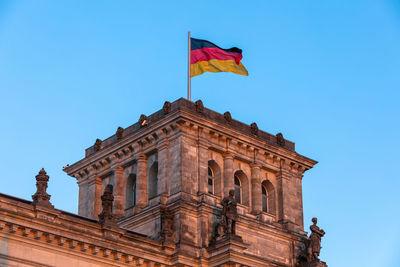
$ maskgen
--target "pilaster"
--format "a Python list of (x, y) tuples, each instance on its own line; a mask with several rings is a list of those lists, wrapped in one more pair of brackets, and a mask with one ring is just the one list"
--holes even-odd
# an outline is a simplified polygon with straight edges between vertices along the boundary
[(78, 215), (83, 216), (88, 217), (88, 197), (89, 191), (88, 180), (86, 179), (84, 180), (80, 180), (78, 181), (79, 191)]
[(89, 181), (88, 186), (89, 195), (88, 204), (88, 217), (92, 219), (96, 219), (97, 221), (99, 215), (101, 211), (101, 199), (102, 179), (99, 177), (95, 176)]
[(294, 231), (303, 230), (302, 213), (302, 203), (301, 196), (299, 192), (301, 185), (301, 179), (299, 184), (299, 178), (297, 174), (290, 172), (286, 163), (284, 160), (281, 160), (281, 166), (280, 170), (276, 176), (277, 180), (278, 206), (278, 222), (283, 224), (287, 229)]
[(158, 183), (159, 188), (158, 192), (165, 195), (165, 196), (169, 196), (170, 195), (168, 183), (168, 155), (169, 141), (165, 138), (164, 138), (157, 144), (158, 158), (158, 173), (159, 185)]
[(124, 212), (123, 203), (123, 181), (124, 171), (123, 167), (117, 165), (114, 169), (114, 197), (114, 212), (117, 218), (118, 218), (122, 217)]
[(148, 190), (147, 185), (148, 181), (147, 176), (147, 161), (145, 153), (141, 153), (138, 158), (137, 163), (137, 204), (140, 208), (144, 208), (148, 203)]
[(208, 193), (208, 145), (206, 141), (202, 139), (198, 139), (198, 151), (199, 181), (199, 193), (201, 194)]

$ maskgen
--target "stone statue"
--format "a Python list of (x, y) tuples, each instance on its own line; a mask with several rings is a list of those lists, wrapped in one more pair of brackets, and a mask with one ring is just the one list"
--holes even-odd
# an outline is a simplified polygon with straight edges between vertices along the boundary
[(223, 208), (222, 213), (222, 223), (224, 226), (225, 230), (225, 234), (229, 234), (236, 235), (235, 230), (235, 225), (238, 217), (237, 212), (237, 203), (234, 196), (235, 192), (234, 190), (230, 190), (229, 192), (229, 196), (225, 197), (222, 201)]
[(310, 237), (310, 241), (309, 250), (311, 255), (310, 256), (312, 261), (319, 261), (319, 257), (321, 246), (321, 237), (325, 235), (325, 231), (324, 230), (319, 228), (316, 224), (317, 224), (317, 218), (315, 217), (313, 218), (312, 219), (313, 225), (310, 226), (311, 233)]
[(108, 184), (105, 189), (103, 195), (101, 196), (102, 204), (102, 211), (99, 215), (99, 223), (103, 225), (116, 226), (116, 218), (112, 210), (114, 198), (113, 193), (113, 186), (110, 184)]

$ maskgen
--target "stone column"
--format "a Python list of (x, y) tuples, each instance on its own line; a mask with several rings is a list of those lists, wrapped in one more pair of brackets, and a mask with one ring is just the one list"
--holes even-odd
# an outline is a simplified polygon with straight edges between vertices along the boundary
[(116, 166), (114, 170), (114, 207), (113, 212), (116, 216), (118, 218), (122, 217), (123, 215), (124, 210), (123, 205), (123, 195), (124, 197), (123, 188), (123, 181), (124, 171), (123, 167), (119, 166)]
[(101, 199), (102, 179), (96, 176), (91, 178), (88, 184), (89, 185), (89, 189), (88, 210), (88, 217), (92, 219), (98, 219), (98, 215), (100, 214), (101, 210)]
[(257, 164), (253, 163), (252, 165), (251, 163), (251, 186), (252, 212), (254, 214), (259, 214), (262, 210), (262, 192), (261, 185), (260, 170), (260, 166)]
[(232, 189), (234, 189), (234, 185), (233, 160), (233, 155), (232, 153), (227, 151), (223, 154), (224, 160), (224, 191), (223, 189), (224, 194), (223, 197), (225, 197), (229, 195), (229, 191)]
[(148, 203), (148, 190), (147, 185), (148, 181), (147, 176), (147, 159), (145, 155), (146, 154), (141, 153), (137, 161), (137, 204), (140, 208), (144, 208)]

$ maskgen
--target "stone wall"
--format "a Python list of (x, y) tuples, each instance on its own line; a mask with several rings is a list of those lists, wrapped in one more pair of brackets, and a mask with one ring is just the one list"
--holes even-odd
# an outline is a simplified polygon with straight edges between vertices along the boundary
[[(79, 214), (96, 220), (100, 210), (100, 197), (104, 184), (111, 183), (116, 184), (114, 210), (119, 218), (120, 227), (144, 234), (153, 239), (178, 245), (177, 251), (193, 258), (209, 260), (214, 257), (209, 248), (215, 235), (215, 227), (220, 218), (222, 198), (228, 195), (229, 190), (235, 188), (234, 175), (240, 179), (240, 195), (238, 231), (247, 245), (243, 253), (263, 260), (279, 266), (292, 266), (296, 259), (295, 248), (304, 236), (301, 180), (305, 171), (313, 167), (316, 162), (296, 153), (292, 142), (285, 140), (281, 134), (274, 136), (261, 131), (254, 123), (249, 126), (203, 107), (201, 102), (194, 103), (181, 99), (171, 104), (170, 111), (158, 111), (126, 129), (119, 133), (120, 139), (113, 136), (97, 145), (86, 150), (86, 157), (64, 170), (70, 175), (76, 178), (80, 187), (79, 202)], [(134, 172), (137, 178), (135, 207), (126, 207), (126, 179), (129, 172)], [(158, 164), (157, 196), (149, 198), (149, 169), (156, 160)], [(166, 209), (170, 215), (174, 234), (166, 239), (163, 214)], [(212, 168), (213, 178), (213, 194), (208, 193), (208, 168)], [(268, 194), (268, 210), (263, 210), (262, 184)]]

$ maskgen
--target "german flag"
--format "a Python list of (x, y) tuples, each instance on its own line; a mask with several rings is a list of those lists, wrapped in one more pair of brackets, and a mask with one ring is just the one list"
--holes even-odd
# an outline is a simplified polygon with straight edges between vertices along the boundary
[(249, 75), (245, 67), (240, 61), (242, 58), (242, 50), (236, 47), (228, 49), (223, 49), (212, 43), (208, 41), (192, 38), (190, 38), (191, 49), (190, 56), (190, 65), (191, 77), (197, 76), (202, 74), (205, 72), (231, 72), (242, 75)]

